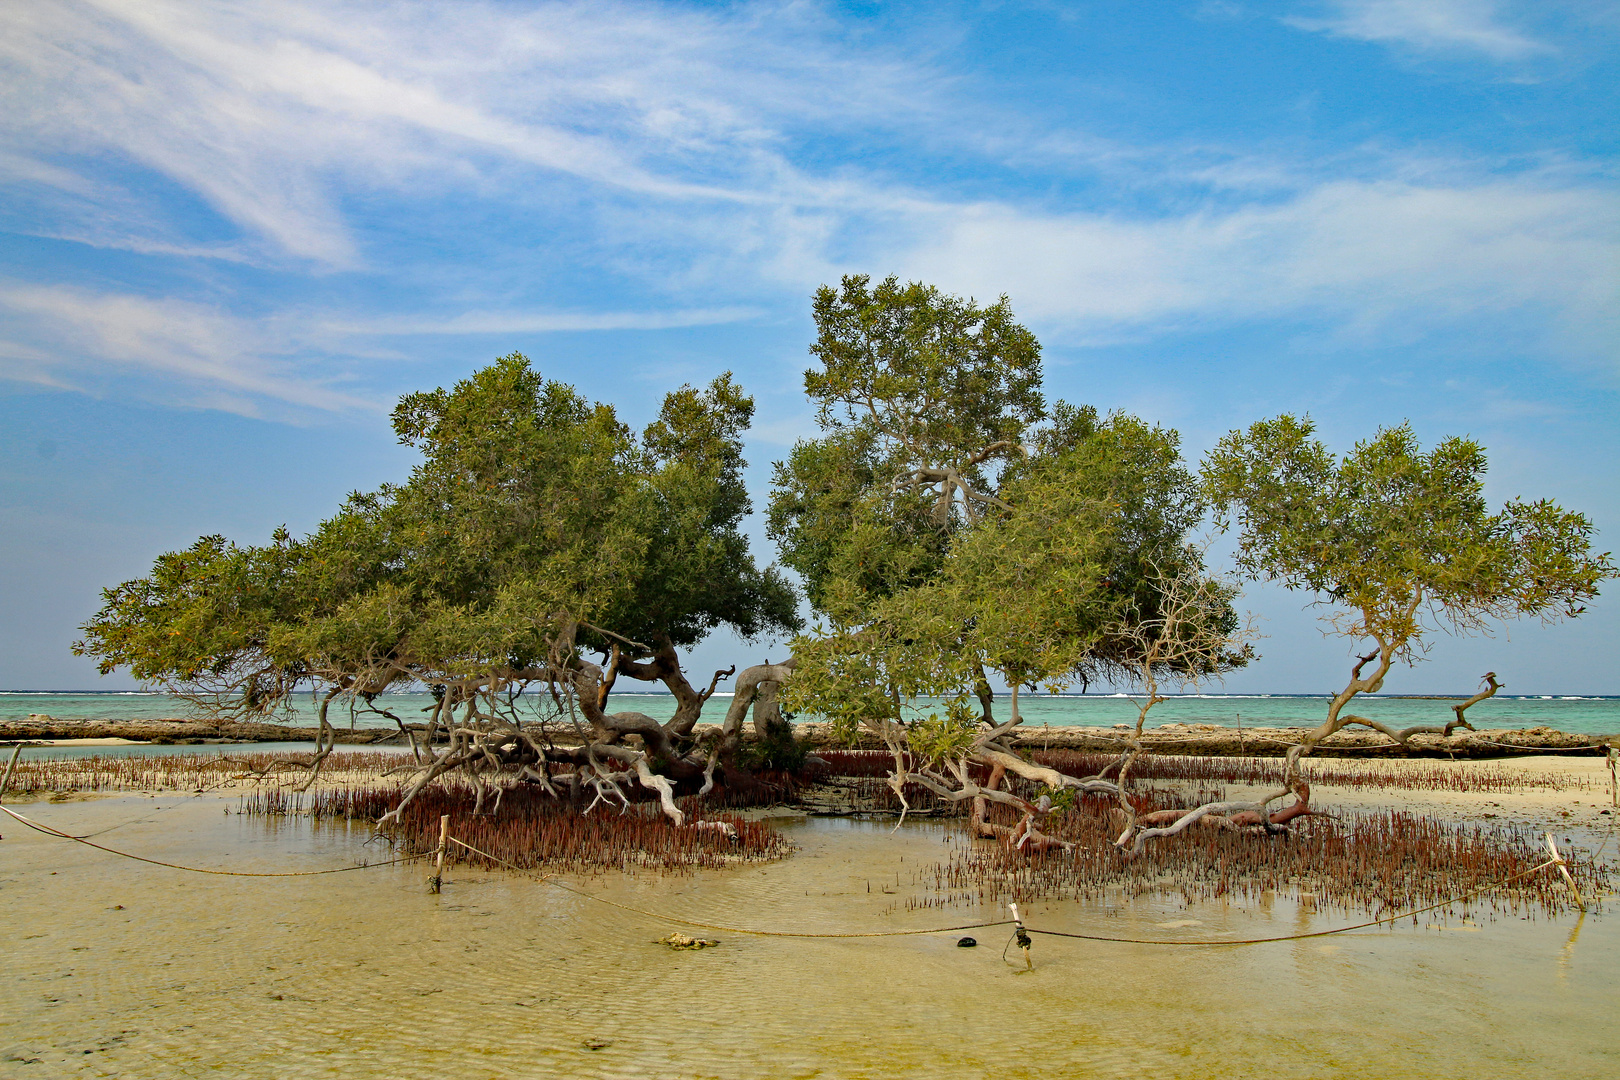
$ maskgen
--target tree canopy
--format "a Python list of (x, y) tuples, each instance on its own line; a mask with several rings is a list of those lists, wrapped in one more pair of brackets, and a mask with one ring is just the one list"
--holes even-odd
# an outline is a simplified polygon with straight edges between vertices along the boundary
[[(1591, 522), (1546, 500), (1487, 507), (1482, 448), (1457, 437), (1422, 452), (1409, 426), (1385, 430), (1338, 458), (1316, 439), (1311, 421), (1284, 415), (1227, 435), (1194, 474), (1182, 459), (1178, 433), (1130, 415), (1044, 399), (1040, 347), (1003, 297), (986, 307), (921, 284), (854, 276), (814, 294), (815, 339), (804, 384), (822, 430), (775, 465), (766, 525), (785, 565), (799, 574), (817, 622), (803, 632), (795, 588), (775, 569), (756, 565), (742, 527), (751, 507), (741, 455), (754, 404), (728, 375), (668, 394), (656, 419), (637, 434), (605, 403), (591, 402), (513, 353), (452, 386), (402, 397), (391, 418), (399, 440), (422, 454), (407, 480), (351, 496), (307, 537), (279, 530), (257, 547), (213, 536), (157, 558), (150, 574), (107, 590), (76, 651), (233, 716), (271, 713), (306, 686), (328, 701), (345, 697), (365, 708), (387, 687), (427, 683), (437, 692), (428, 729), (450, 732), (444, 755), (427, 746), (412, 794), (448, 769), (508, 769), (551, 790), (555, 780), (624, 803), (626, 780), (654, 789), (675, 822), (674, 783), (713, 788), (717, 768), (737, 761), (743, 720), (752, 703), (758, 735), (780, 742), (779, 707), (826, 716), (845, 737), (875, 732), (894, 753), (893, 790), (917, 783), (948, 800), (974, 799), (974, 829), (1012, 838), (984, 812), (991, 801), (1020, 809), (1017, 843), (1053, 844), (1033, 824), (1046, 807), (1000, 786), (1004, 776), (1113, 796), (1119, 805), (1122, 850), (1200, 822), (1269, 829), (1310, 809), (1297, 758), (1345, 724), (1367, 724), (1399, 740), (1465, 723), (1397, 732), (1342, 710), (1358, 693), (1377, 692), (1393, 663), (1415, 659), (1433, 628), (1478, 632), (1505, 618), (1577, 615), (1616, 568), (1591, 550)], [(1313, 594), (1348, 638), (1372, 641), (1320, 727), (1290, 752), (1285, 788), (1260, 801), (1138, 816), (1126, 784), (1161, 685), (1215, 677), (1252, 659), (1233, 581), (1209, 571), (1191, 534), (1213, 509), (1219, 528), (1237, 527), (1239, 573)], [(1093, 777), (1066, 776), (1013, 752), (1020, 690), (1104, 679), (1141, 689), (1140, 715), (1116, 762)], [(791, 658), (690, 682), (679, 653), (722, 626), (747, 639), (795, 634)], [(677, 702), (669, 721), (607, 709), (618, 678), (662, 682)], [(534, 736), (514, 712), (515, 692), (539, 684), (579, 745)], [(736, 677), (720, 736), (700, 746), (695, 724), (722, 679)], [(1008, 716), (995, 716), (992, 678), (1012, 689)], [(794, 760), (791, 735), (761, 758)], [(1296, 803), (1274, 814), (1267, 804), (1292, 790)], [(911, 708), (922, 697), (944, 698), (943, 708)]]
[(1432, 625), (1464, 632), (1486, 630), (1493, 622), (1523, 616), (1556, 617), (1578, 615), (1614, 570), (1607, 556), (1592, 553), (1593, 526), (1585, 516), (1547, 501), (1512, 500), (1493, 513), (1482, 495), (1487, 462), (1483, 448), (1471, 439), (1451, 437), (1422, 453), (1410, 425), (1381, 430), (1340, 459), (1315, 438), (1312, 421), (1284, 415), (1229, 434), (1208, 456), (1202, 473), (1213, 505), (1239, 528), (1238, 564), (1243, 574), (1314, 594), (1332, 608), (1336, 627), (1351, 638), (1370, 639), (1396, 659), (1412, 659)]
[[(800, 572), (819, 623), (794, 642), (795, 670), (783, 693), (790, 708), (824, 714), (848, 737), (861, 728), (879, 733), (895, 751), (897, 792), (909, 778), (951, 798), (1011, 798), (967, 779), (968, 762), (993, 763), (1059, 788), (1072, 781), (1022, 761), (1000, 741), (1019, 720), (1017, 693), (1024, 686), (1059, 687), (1108, 675), (1130, 680), (1144, 658), (1160, 677), (1207, 677), (1246, 661), (1228, 588), (1196, 619), (1160, 620), (1169, 581), (1208, 578), (1198, 551), (1186, 541), (1205, 512), (1197, 482), (1182, 462), (1176, 433), (1129, 416), (1058, 402), (1049, 408), (1041, 392), (1040, 345), (1015, 319), (1005, 296), (987, 309), (927, 286), (853, 277), (815, 294), (816, 366), (804, 374), (823, 434), (800, 442), (776, 468), (768, 523), (786, 565)], [(1148, 649), (1142, 628), (1155, 622), (1196, 650)], [(1000, 725), (992, 712), (991, 675), (1013, 688), (1011, 715)], [(909, 701), (928, 694), (946, 698), (946, 708), (906, 721)]]
[(1448, 437), (1424, 454), (1409, 425), (1381, 430), (1340, 458), (1315, 437), (1311, 420), (1283, 415), (1228, 434), (1208, 456), (1202, 469), (1205, 487), (1223, 525), (1238, 527), (1237, 562), (1243, 574), (1314, 594), (1336, 634), (1371, 647), (1358, 657), (1345, 687), (1332, 697), (1324, 722), (1288, 751), (1284, 786), (1260, 805), (1294, 791), (1296, 811), (1305, 808), (1310, 794), (1297, 762), (1324, 739), (1352, 724), (1373, 728), (1402, 743), (1417, 734), (1451, 735), (1456, 726), (1469, 727), (1463, 710), (1499, 689), (1494, 672), (1483, 677), (1489, 688), (1454, 709), (1456, 719), (1442, 726), (1414, 726), (1397, 731), (1378, 721), (1344, 711), (1358, 694), (1379, 692), (1394, 662), (1416, 660), (1436, 627), (1463, 633), (1487, 631), (1498, 621), (1530, 615), (1549, 619), (1577, 615), (1616, 571), (1607, 554), (1593, 553), (1591, 521), (1548, 500), (1514, 500), (1492, 513), (1484, 497), (1485, 453), (1468, 438)]
[(819, 336), (810, 349), (822, 365), (805, 373), (805, 388), (824, 429), (860, 428), (873, 437), (889, 463), (919, 472), (903, 482), (939, 487), (941, 523), (956, 491), (965, 491), (962, 510), (974, 516), (981, 499), (963, 481), (974, 481), (986, 463), (1013, 455), (1027, 427), (1044, 417), (1039, 345), (1033, 334), (1016, 322), (1006, 296), (986, 309), (917, 282), (902, 287), (893, 276), (871, 289), (867, 276), (847, 276), (838, 291), (824, 285), (815, 293), (812, 310)]
[(1041, 392), (1040, 348), (1031, 332), (1015, 322), (1006, 297), (987, 309), (923, 285), (852, 277), (815, 294), (817, 367), (805, 372), (806, 392), (817, 405), (823, 437), (801, 441), (776, 470), (768, 524), (786, 565), (800, 572), (824, 630), (797, 642), (794, 701), (837, 717), (896, 710), (895, 699), (925, 693), (952, 695), (984, 691), (987, 668), (1014, 685), (1090, 680), (1131, 655), (1124, 626), (1155, 611), (1158, 573), (1198, 562), (1185, 538), (1204, 513), (1196, 482), (1181, 462), (1176, 434), (1132, 417), (1058, 403), (1048, 410)]
[[(676, 691), (682, 709), (670, 726), (644, 735), (674, 756), (709, 694), (689, 686), (674, 653), (722, 625), (748, 638), (798, 629), (795, 590), (776, 571), (757, 568), (740, 525), (751, 508), (743, 480), (742, 440), (754, 407), (729, 376), (669, 394), (658, 417), (638, 438), (607, 404), (588, 402), (564, 384), (544, 379), (523, 356), (513, 353), (448, 389), (408, 395), (392, 413), (396, 434), (424, 456), (404, 483), (353, 495), (309, 536), (295, 540), (283, 528), (265, 546), (242, 546), (214, 536), (158, 558), (150, 575), (105, 591), (103, 608), (86, 626), (77, 651), (97, 658), (103, 671), (126, 666), (138, 677), (237, 715), (272, 711), (302, 685), (366, 699), (390, 686), (414, 682), (449, 688), (449, 705), (466, 704), (469, 718), (481, 717), (500, 693), (536, 680), (567, 688), (603, 740), (623, 737), (619, 727), (646, 728), (646, 717), (605, 713), (606, 696), (618, 674), (663, 681)], [(606, 661), (598, 666), (583, 658), (594, 650)]]

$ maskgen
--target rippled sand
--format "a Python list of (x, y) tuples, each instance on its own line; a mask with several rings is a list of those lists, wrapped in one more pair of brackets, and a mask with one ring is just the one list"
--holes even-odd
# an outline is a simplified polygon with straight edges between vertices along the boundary
[[(314, 878), (215, 878), (151, 867), (30, 832), (9, 821), (0, 825), (0, 902), (6, 914), (5, 977), (0, 982), (0, 1074), (9, 1077), (885, 1077), (890, 1076), (1415, 1077), (1620, 1076), (1619, 922), (1612, 915), (1575, 921), (1464, 920), (1247, 948), (1169, 948), (1036, 938), (1032, 973), (1002, 963), (1005, 929), (978, 931), (981, 948), (957, 949), (955, 934), (876, 940), (791, 940), (702, 931), (721, 947), (678, 953), (653, 942), (681, 925), (613, 909), (529, 879), (453, 870), (441, 896), (428, 895), (421, 867), (388, 867)], [(622, 902), (729, 925), (815, 931), (890, 929), (1003, 917), (967, 908), (906, 912), (905, 900), (926, 895), (909, 876), (949, 852), (945, 829), (812, 820), (786, 829), (802, 850), (784, 862), (674, 878), (606, 876), (574, 883)], [(335, 866), (355, 861), (364, 832), (236, 817), (233, 799), (125, 797), (22, 808), (41, 820), (132, 851), (196, 865), (267, 870)], [(1253, 937), (1340, 925), (1339, 916), (1308, 916), (1289, 907), (1052, 904), (1028, 913), (1034, 926), (1118, 935)]]

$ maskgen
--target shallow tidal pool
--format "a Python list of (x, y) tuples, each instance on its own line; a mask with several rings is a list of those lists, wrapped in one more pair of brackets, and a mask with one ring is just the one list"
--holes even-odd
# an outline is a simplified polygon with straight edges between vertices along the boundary
[[(790, 939), (704, 930), (594, 902), (532, 878), (451, 867), (442, 894), (430, 895), (423, 863), (304, 878), (211, 877), (151, 866), (32, 832), (7, 819), (0, 823), (0, 899), (7, 927), (0, 995), (0, 1076), (239, 1077), (1054, 1077), (1612, 1077), (1620, 1074), (1620, 922), (1611, 914), (1576, 919), (1452, 918), (1323, 938), (1241, 947), (1168, 947), (1035, 938), (1033, 971), (1002, 960), (1008, 927), (971, 931), (980, 947), (957, 948), (958, 932), (898, 938)], [(1006, 918), (1004, 909), (907, 907), (931, 895), (912, 878), (963, 842), (946, 828), (815, 819), (783, 827), (800, 850), (785, 861), (668, 877), (617, 874), (566, 879), (573, 886), (626, 905), (728, 926), (825, 933), (920, 928)], [(43, 822), (149, 858), (238, 870), (313, 869), (388, 858), (360, 829), (240, 817), (234, 797), (128, 797), (16, 807)], [(1178, 900), (1035, 903), (1025, 916), (1037, 928), (1157, 939), (1270, 937), (1356, 922), (1340, 913), (1305, 914), (1286, 902), (1183, 906)], [(675, 929), (721, 940), (717, 948), (677, 952), (654, 942)]]

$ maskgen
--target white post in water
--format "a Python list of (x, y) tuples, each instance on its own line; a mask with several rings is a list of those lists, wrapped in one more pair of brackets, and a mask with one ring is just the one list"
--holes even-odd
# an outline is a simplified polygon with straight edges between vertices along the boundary
[(439, 837), (436, 858), (436, 872), (430, 883), (430, 892), (436, 894), (440, 892), (442, 881), (442, 875), (448, 840), (448, 829), (449, 815), (441, 815)]
[(1556, 847), (1551, 832), (1545, 834), (1547, 846), (1552, 856), (1552, 861), (1566, 881), (1574, 894), (1579, 909), (1585, 914), (1586, 908), (1583, 899), (1574, 880), (1567, 870), (1566, 862)]

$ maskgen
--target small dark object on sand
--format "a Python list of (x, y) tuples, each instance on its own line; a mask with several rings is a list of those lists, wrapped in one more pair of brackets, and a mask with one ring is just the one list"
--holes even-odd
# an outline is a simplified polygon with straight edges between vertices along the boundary
[(957, 946), (962, 948), (975, 947), (977, 944), (976, 939), (970, 936), (964, 936), (957, 941)]
[(675, 932), (663, 939), (659, 939), (656, 943), (665, 945), (678, 950), (693, 950), (716, 946), (720, 943), (714, 940), (695, 938)]

